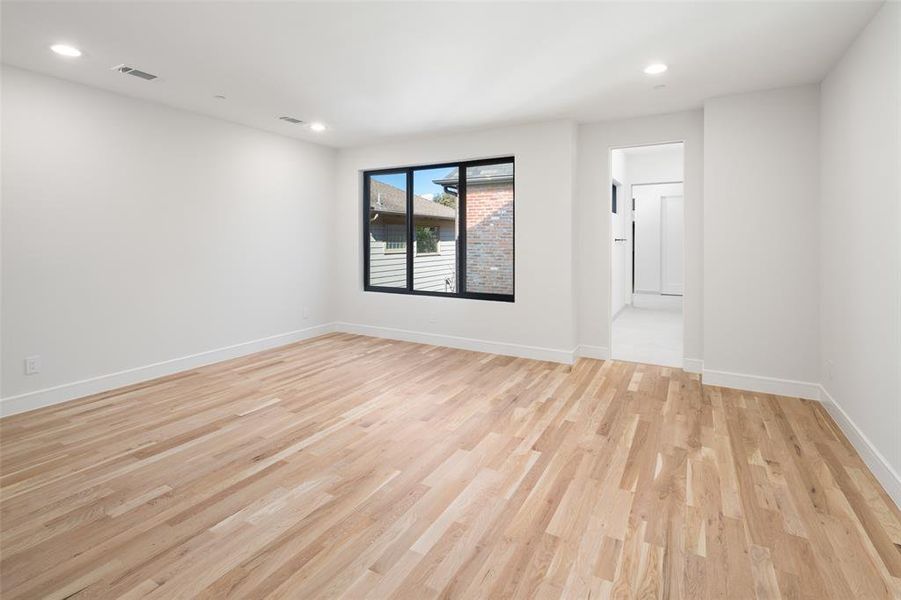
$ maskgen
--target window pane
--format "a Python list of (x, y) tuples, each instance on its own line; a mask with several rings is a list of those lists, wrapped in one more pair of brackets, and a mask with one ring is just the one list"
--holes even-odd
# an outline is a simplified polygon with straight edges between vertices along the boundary
[(370, 206), (369, 217), (369, 238), (370, 250), (369, 283), (372, 286), (406, 288), (406, 269), (407, 265), (406, 248), (406, 172), (371, 175), (369, 181)]
[(453, 294), (456, 290), (457, 226), (457, 194), (458, 168), (419, 169), (414, 171), (414, 212), (413, 216), (415, 237), (413, 275), (413, 289)]
[(466, 171), (466, 292), (513, 295), (513, 284), (514, 170), (512, 162), (468, 167)]

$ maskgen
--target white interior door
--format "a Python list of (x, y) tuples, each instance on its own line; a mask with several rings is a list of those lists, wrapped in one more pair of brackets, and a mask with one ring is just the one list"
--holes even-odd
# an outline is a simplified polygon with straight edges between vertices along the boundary
[(661, 232), (661, 281), (660, 288), (662, 294), (682, 295), (684, 286), (683, 278), (684, 268), (684, 252), (683, 248), (684, 230), (684, 200), (682, 195), (675, 196), (662, 196), (660, 206), (661, 216), (660, 220)]

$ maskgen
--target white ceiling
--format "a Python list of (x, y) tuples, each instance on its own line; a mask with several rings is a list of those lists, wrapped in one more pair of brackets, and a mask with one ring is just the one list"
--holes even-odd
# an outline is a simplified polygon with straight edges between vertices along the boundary
[[(358, 145), (393, 137), (556, 118), (586, 121), (667, 112), (700, 106), (706, 97), (820, 80), (878, 8), (879, 2), (792, 2), (418, 3), (97, 2), (2, 2), (2, 61), (43, 73), (273, 131), (336, 146)], [(276, 120), (283, 115), (326, 122), (330, 129), (322, 135)], [(160, 76), (150, 83), (109, 70), (122, 62)], [(67, 42), (85, 51), (80, 59), (64, 59), (49, 52), (49, 44)], [(654, 78), (642, 74), (643, 67), (654, 59), (669, 63), (670, 71)]]

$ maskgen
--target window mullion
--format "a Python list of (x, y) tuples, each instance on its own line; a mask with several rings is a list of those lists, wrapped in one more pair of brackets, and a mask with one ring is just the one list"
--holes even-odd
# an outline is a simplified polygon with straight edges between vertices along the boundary
[(457, 263), (458, 274), (457, 278), (458, 284), (456, 292), (457, 295), (462, 295), (466, 293), (466, 164), (461, 162), (458, 166), (458, 226), (459, 230), (458, 239), (458, 259)]
[(364, 174), (363, 197), (363, 249), (364, 271), (364, 290), (370, 285), (370, 262), (371, 258), (370, 237), (370, 211), (371, 203), (370, 196), (371, 176), (368, 174)]
[(407, 261), (406, 263), (407, 291), (412, 292), (414, 288), (414, 249), (413, 245), (415, 242), (414, 227), (415, 227), (413, 214), (414, 210), (413, 195), (413, 169), (406, 169), (406, 222), (407, 226), (406, 231), (406, 253)]

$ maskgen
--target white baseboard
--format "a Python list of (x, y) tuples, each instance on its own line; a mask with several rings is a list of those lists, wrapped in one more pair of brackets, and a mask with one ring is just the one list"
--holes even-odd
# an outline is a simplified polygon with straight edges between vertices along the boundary
[(328, 323), (309, 328), (288, 332), (143, 366), (0, 399), (0, 416), (8, 416), (134, 384), (202, 366), (293, 343), (334, 331), (334, 324)]
[(885, 458), (858, 427), (841, 406), (821, 384), (820, 386), (821, 402), (839, 426), (851, 444), (897, 506), (901, 506), (901, 478)]
[(587, 345), (579, 345), (576, 352), (579, 357), (601, 360), (608, 360), (610, 357), (609, 349), (607, 347)]
[(495, 354), (570, 364), (574, 363), (575, 350), (564, 350), (532, 346), (431, 333), (342, 322), (337, 322), (335, 326), (335, 331), (354, 334), (427, 344)]
[(702, 384), (748, 391), (815, 400), (820, 400), (820, 386), (816, 383), (782, 379), (763, 376), (743, 374), (711, 370), (705, 368), (702, 372)]
[(704, 364), (702, 359), (692, 358), (683, 358), (683, 370), (690, 373), (694, 373), (699, 374), (703, 372), (703, 366)]
[(838, 425), (864, 462), (897, 506), (901, 506), (901, 478), (886, 459), (859, 428), (841, 406), (821, 384), (717, 371), (703, 370), (702, 381), (704, 385), (712, 385), (737, 389), (820, 401)]

